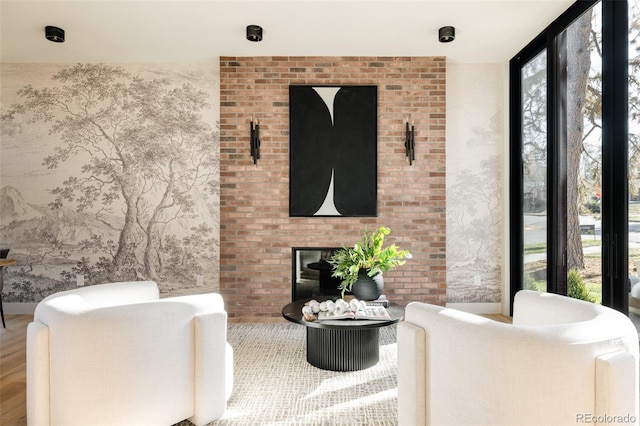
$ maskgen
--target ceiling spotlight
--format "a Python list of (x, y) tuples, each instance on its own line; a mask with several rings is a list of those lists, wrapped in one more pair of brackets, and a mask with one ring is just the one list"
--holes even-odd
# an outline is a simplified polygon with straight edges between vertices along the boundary
[(447, 43), (453, 41), (455, 38), (455, 28), (452, 26), (444, 26), (446, 27), (441, 27), (439, 30), (439, 41), (442, 43)]
[(63, 43), (65, 40), (65, 33), (63, 29), (53, 26), (46, 26), (45, 29), (45, 36), (47, 40), (58, 43)]
[(254, 42), (259, 42), (262, 40), (263, 36), (263, 28), (258, 25), (248, 25), (246, 28), (246, 36), (247, 40)]

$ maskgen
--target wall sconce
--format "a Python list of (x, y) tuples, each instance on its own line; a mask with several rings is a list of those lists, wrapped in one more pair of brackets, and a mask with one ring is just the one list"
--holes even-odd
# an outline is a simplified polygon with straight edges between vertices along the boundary
[(261, 144), (259, 136), (259, 120), (254, 121), (252, 116), (250, 124), (250, 152), (253, 159), (253, 163), (257, 166), (257, 163), (260, 158), (260, 144)]
[(414, 160), (415, 162), (415, 145), (414, 132), (415, 134), (413, 122), (410, 125), (409, 120), (407, 117), (405, 125), (406, 130), (405, 143), (405, 152), (411, 166)]

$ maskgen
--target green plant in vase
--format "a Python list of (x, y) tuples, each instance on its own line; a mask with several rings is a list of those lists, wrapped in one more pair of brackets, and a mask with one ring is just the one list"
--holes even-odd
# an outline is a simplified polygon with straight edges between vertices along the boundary
[[(354, 284), (360, 279), (368, 277), (382, 283), (382, 273), (404, 264), (405, 260), (412, 257), (408, 250), (401, 250), (394, 244), (383, 248), (385, 236), (390, 234), (390, 229), (386, 227), (381, 227), (372, 232), (364, 231), (362, 241), (355, 243), (353, 247), (344, 247), (333, 254), (329, 261), (333, 268), (332, 276), (341, 279), (342, 298), (346, 291), (353, 291)], [(382, 291), (380, 283), (378, 297)], [(354, 296), (358, 296), (354, 290)]]

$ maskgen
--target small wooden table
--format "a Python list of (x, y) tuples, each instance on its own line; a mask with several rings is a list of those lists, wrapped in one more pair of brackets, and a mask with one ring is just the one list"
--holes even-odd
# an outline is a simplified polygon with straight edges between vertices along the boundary
[(3, 329), (4, 328), (6, 328), (3, 310), (2, 303), (2, 294), (1, 294), (3, 289), (4, 281), (3, 267), (6, 266), (17, 263), (15, 259), (0, 259), (0, 316), (2, 320)]
[(404, 317), (404, 308), (398, 305), (393, 304), (386, 309), (392, 319), (383, 321), (373, 320), (341, 320), (306, 321), (302, 314), (302, 308), (309, 299), (294, 302), (287, 305), (282, 309), (282, 314), (285, 319), (305, 326), (307, 335), (307, 360), (310, 364), (322, 369), (334, 371), (356, 371), (374, 366), (379, 360), (379, 329), (396, 323)]

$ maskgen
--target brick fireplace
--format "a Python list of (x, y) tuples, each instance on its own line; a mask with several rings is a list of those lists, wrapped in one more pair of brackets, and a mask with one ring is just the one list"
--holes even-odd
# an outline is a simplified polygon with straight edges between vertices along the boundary
[[(282, 306), (291, 300), (292, 247), (341, 247), (358, 241), (364, 228), (371, 230), (383, 225), (392, 229), (388, 241), (410, 250), (414, 257), (405, 265), (385, 274), (385, 294), (396, 303), (404, 304), (415, 300), (444, 305), (446, 289), (445, 110), (446, 62), (444, 57), (220, 57), (220, 263), (220, 287), (231, 321), (265, 321), (280, 318)], [(369, 218), (315, 217), (289, 217), (289, 116), (288, 89), (292, 85), (376, 85), (378, 89), (378, 216)], [(252, 115), (261, 121), (261, 161), (254, 167), (249, 152), (249, 123)], [(415, 124), (416, 159), (411, 167), (406, 160), (404, 150), (404, 123), (408, 115)]]

